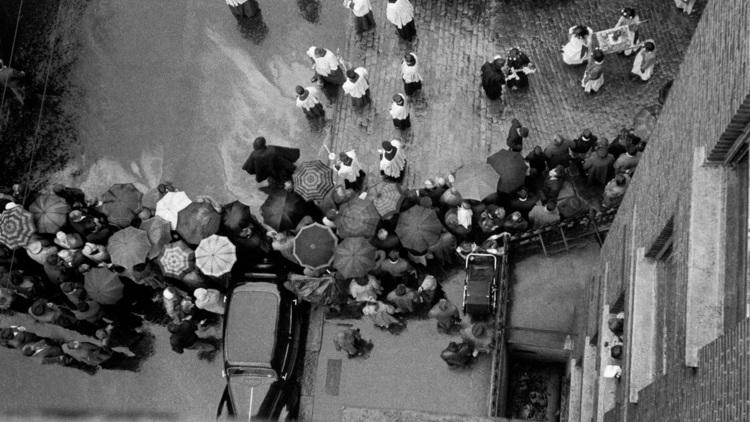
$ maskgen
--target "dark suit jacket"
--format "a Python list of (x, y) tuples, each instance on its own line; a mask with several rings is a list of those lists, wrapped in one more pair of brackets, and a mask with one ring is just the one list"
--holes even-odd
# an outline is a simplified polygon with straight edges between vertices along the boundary
[(509, 148), (514, 151), (518, 151), (522, 150), (523, 143), (523, 139), (518, 133), (518, 129), (522, 127), (520, 121), (514, 118), (511, 122), (511, 126), (507, 138), (506, 143)]

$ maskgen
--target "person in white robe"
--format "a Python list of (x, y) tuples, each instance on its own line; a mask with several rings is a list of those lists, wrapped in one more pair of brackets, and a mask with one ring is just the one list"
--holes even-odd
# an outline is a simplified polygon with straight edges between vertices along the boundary
[(423, 78), (419, 72), (418, 59), (414, 53), (407, 53), (404, 58), (401, 65), (401, 72), (404, 85), (404, 93), (408, 96), (412, 96), (422, 88), (422, 82)]
[(624, 56), (629, 56), (637, 50), (638, 36), (638, 25), (641, 21), (635, 9), (627, 7), (621, 10), (621, 15), (616, 24), (615, 27), (627, 26), (628, 28), (627, 36), (632, 47), (623, 52)]
[(325, 83), (335, 85), (342, 85), (346, 79), (342, 66), (340, 65), (338, 57), (331, 51), (324, 48), (312, 46), (308, 49), (307, 54), (313, 62), (313, 68), (319, 78)]
[(390, 110), (390, 114), (392, 118), (395, 127), (401, 130), (405, 130), (411, 127), (409, 111), (409, 106), (404, 95), (399, 93), (393, 96), (392, 100), (393, 100)]
[(409, 0), (389, 0), (386, 9), (386, 17), (389, 22), (396, 26), (396, 31), (400, 38), (407, 41), (411, 41), (416, 35), (416, 30), (414, 20), (414, 9)]
[(656, 63), (655, 45), (654, 40), (650, 39), (645, 41), (642, 49), (636, 54), (631, 71), (631, 76), (633, 79), (637, 78), (646, 83), (651, 77)]
[(366, 69), (362, 67), (356, 67), (358, 68), (348, 70), (346, 74), (347, 78), (342, 87), (345, 94), (350, 96), (352, 99), (352, 106), (359, 108), (371, 102), (370, 97), (369, 84), (367, 79), (368, 73)]
[(393, 139), (390, 141), (386, 141), (381, 144), (383, 148), (378, 150), (380, 154), (380, 164), (379, 166), (381, 174), (386, 178), (398, 181), (402, 178), (404, 170), (406, 166), (406, 157), (403, 151), (403, 145), (399, 139)]
[(577, 25), (569, 28), (568, 34), (569, 36), (569, 42), (562, 47), (562, 58), (565, 63), (569, 65), (581, 65), (589, 59), (591, 45), (593, 34), (593, 30), (589, 27), (582, 25)]
[(344, 187), (347, 189), (352, 189), (355, 191), (360, 191), (365, 177), (365, 173), (362, 169), (354, 150), (339, 153), (339, 162), (334, 166), (337, 172), (338, 176), (344, 179)]
[(295, 90), (296, 94), (296, 106), (301, 109), (306, 116), (310, 118), (324, 117), (325, 113), (322, 103), (321, 104), (322, 93), (317, 87), (311, 86), (304, 88), (301, 86), (296, 86)]
[(368, 31), (376, 26), (370, 0), (344, 0), (343, 5), (351, 10), (354, 16), (355, 30), (358, 34)]

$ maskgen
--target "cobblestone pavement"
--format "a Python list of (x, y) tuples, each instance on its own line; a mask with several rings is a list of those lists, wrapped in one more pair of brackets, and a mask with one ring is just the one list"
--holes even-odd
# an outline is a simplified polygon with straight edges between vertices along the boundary
[[(374, 2), (377, 29), (361, 36), (356, 35), (351, 24), (346, 46), (341, 54), (350, 66), (363, 66), (368, 69), (373, 103), (368, 109), (358, 113), (352, 109), (349, 98), (340, 97), (335, 105), (332, 127), (331, 149), (335, 151), (357, 150), (363, 165), (373, 172), (377, 170), (377, 149), (382, 141), (399, 134), (392, 124), (388, 112), (393, 94), (403, 91), (399, 68), (404, 52), (413, 51), (419, 58), (425, 87), (412, 104), (412, 128), (404, 134), (409, 161), (406, 186), (421, 184), (424, 178), (446, 173), (466, 164), (483, 160), (488, 155), (504, 146), (511, 118), (517, 118), (530, 128), (530, 135), (524, 147), (526, 152), (536, 144), (546, 145), (556, 132), (572, 138), (586, 127), (611, 139), (623, 125), (630, 125), (634, 116), (641, 107), (655, 103), (660, 89), (666, 81), (675, 77), (684, 51), (699, 18), (679, 14), (671, 0), (631, 0), (626, 3), (637, 9), (646, 23), (642, 25), (641, 39), (653, 38), (657, 44), (658, 62), (653, 79), (645, 84), (628, 81), (627, 75), (632, 65), (632, 58), (609, 54), (605, 61), (605, 84), (601, 92), (590, 97), (579, 87), (584, 67), (568, 67), (561, 60), (559, 51), (570, 26), (583, 22), (597, 31), (613, 26), (624, 3), (613, 0), (504, 0), (461, 1), (457, 0), (413, 0), (416, 12), (417, 39), (412, 43), (401, 42), (386, 18), (383, 2)], [(504, 54), (512, 46), (519, 46), (537, 64), (538, 72), (531, 76), (530, 89), (525, 92), (504, 92), (504, 101), (489, 101), (482, 92), (479, 74), (480, 66), (496, 54)]]

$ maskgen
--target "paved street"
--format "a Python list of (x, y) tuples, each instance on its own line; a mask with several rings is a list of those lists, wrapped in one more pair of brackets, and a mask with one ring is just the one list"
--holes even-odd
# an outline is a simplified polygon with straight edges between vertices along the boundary
[[(630, 125), (634, 116), (641, 107), (656, 103), (658, 92), (665, 82), (674, 77), (698, 18), (679, 15), (671, 1), (638, 0), (627, 2), (648, 22), (642, 25), (642, 39), (653, 38), (657, 44), (658, 62), (654, 77), (646, 84), (630, 82), (627, 78), (633, 59), (610, 54), (605, 61), (605, 85), (600, 93), (592, 97), (585, 94), (579, 84), (584, 67), (568, 67), (561, 61), (559, 49), (566, 40), (567, 28), (582, 22), (597, 30), (608, 28), (616, 24), (623, 2), (610, 0), (546, 1), (498, 1), (487, 0), (470, 2), (415, 0), (417, 39), (412, 46), (399, 41), (385, 17), (385, 8), (376, 8), (377, 31), (360, 37), (350, 31), (344, 56), (354, 66), (364, 66), (369, 70), (373, 106), (361, 114), (353, 111), (347, 98), (339, 102), (333, 126), (333, 150), (357, 149), (362, 162), (372, 171), (377, 169), (377, 150), (381, 142), (397, 134), (388, 115), (392, 95), (403, 90), (399, 68), (404, 52), (413, 51), (419, 58), (421, 72), (425, 80), (422, 96), (415, 100), (410, 133), (406, 134), (409, 175), (406, 184), (419, 186), (425, 178), (447, 173), (465, 164), (483, 160), (488, 155), (504, 146), (511, 118), (519, 118), (531, 131), (525, 146), (525, 153), (537, 144), (547, 145), (556, 132), (574, 138), (585, 127), (612, 139), (622, 125)], [(504, 54), (512, 46), (519, 46), (537, 64), (538, 72), (532, 76), (528, 92), (504, 92), (504, 103), (489, 101), (483, 94), (479, 72), (481, 65), (496, 54)]]
[[(452, 341), (460, 341), (460, 337), (437, 333), (435, 320), (408, 319), (407, 330), (396, 336), (376, 328), (368, 317), (361, 320), (327, 320), (323, 325), (319, 353), (310, 353), (309, 359), (317, 358), (317, 364), (309, 365), (316, 369), (314, 384), (303, 389), (303, 394), (312, 395), (303, 399), (305, 421), (325, 422), (340, 420), (342, 407), (362, 407), (404, 409), (475, 416), (485, 416), (487, 412), (491, 358), (483, 354), (469, 370), (451, 370), (440, 357), (440, 352)], [(368, 359), (347, 359), (343, 352), (335, 350), (332, 339), (336, 332), (341, 329), (341, 325), (352, 325), (361, 330), (363, 338), (372, 340), (374, 347)], [(449, 300), (461, 307), (464, 271), (457, 271), (441, 283)], [(330, 365), (338, 365), (337, 361), (341, 363), (340, 376), (332, 378), (328, 373)]]

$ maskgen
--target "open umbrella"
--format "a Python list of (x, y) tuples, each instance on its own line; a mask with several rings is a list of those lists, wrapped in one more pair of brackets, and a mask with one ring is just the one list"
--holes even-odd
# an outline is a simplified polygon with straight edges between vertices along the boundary
[(110, 254), (112, 263), (123, 267), (126, 269), (130, 269), (136, 265), (145, 262), (151, 247), (148, 235), (146, 231), (132, 227), (128, 227), (114, 233), (109, 239), (107, 246), (107, 250)]
[(305, 201), (318, 200), (322, 200), (327, 193), (333, 188), (333, 170), (320, 161), (316, 160), (304, 162), (298, 165), (292, 176), (294, 187), (294, 191), (300, 195)]
[(278, 190), (271, 193), (261, 207), (261, 212), (264, 222), (276, 230), (281, 231), (294, 229), (299, 222), (306, 214), (307, 205), (301, 196), (295, 193), (284, 190)]
[(108, 222), (118, 227), (125, 227), (129, 226), (141, 208), (142, 193), (131, 183), (124, 183), (120, 184), (115, 184), (101, 196), (102, 203), (101, 208), (102, 213), (106, 215)]
[(176, 230), (178, 222), (178, 213), (193, 202), (189, 198), (182, 190), (177, 192), (168, 192), (157, 202), (156, 207), (155, 215), (161, 217), (166, 220), (171, 224), (172, 230)]
[(342, 205), (339, 211), (339, 215), (336, 219), (336, 224), (339, 236), (343, 238), (350, 237), (369, 237), (373, 236), (377, 228), (380, 218), (378, 211), (372, 201), (358, 198), (354, 198)]
[(0, 215), (0, 243), (11, 249), (14, 249), (26, 246), (34, 233), (35, 229), (32, 214), (24, 209), (20, 206), (16, 206), (10, 209), (4, 210)]
[(395, 183), (381, 182), (371, 187), (367, 193), (367, 199), (371, 200), (382, 218), (388, 218), (399, 211), (403, 198), (403, 194), (399, 185)]
[(415, 251), (419, 253), (425, 252), (429, 247), (437, 243), (440, 238), (443, 227), (438, 217), (433, 209), (423, 207), (418, 205), (410, 208), (406, 211), (400, 214), (397, 226), (395, 231), (404, 247)]
[(514, 191), (523, 185), (528, 167), (521, 154), (518, 152), (507, 150), (501, 150), (487, 158), (487, 162), (501, 178), (497, 183), (496, 187), (496, 191), (509, 193)]
[(240, 235), (241, 231), (255, 222), (255, 219), (252, 214), (249, 207), (238, 200), (223, 206), (222, 221), (222, 227), (225, 232), (234, 235)]
[(217, 277), (230, 272), (237, 259), (235, 246), (225, 236), (212, 235), (201, 241), (195, 252), (196, 265), (205, 275)]
[(485, 163), (474, 163), (472, 164), (466, 164), (456, 171), (454, 187), (461, 195), (465, 199), (482, 200), (487, 196), (496, 192), (498, 177), (494, 169), (489, 165)]
[(293, 255), (301, 265), (314, 270), (324, 268), (330, 265), (333, 259), (333, 254), (335, 249), (338, 244), (338, 239), (330, 228), (319, 223), (313, 223), (302, 228), (295, 237), (293, 247)]
[(123, 290), (124, 286), (118, 274), (105, 268), (95, 268), (85, 273), (84, 278), (84, 288), (90, 298), (100, 304), (107, 305), (111, 305), (117, 303), (123, 296)]
[(203, 239), (217, 232), (221, 222), (221, 216), (209, 203), (203, 202), (193, 202), (183, 209), (178, 214), (178, 222), (176, 230), (185, 241), (190, 244), (197, 245)]
[(166, 245), (157, 261), (164, 275), (170, 277), (179, 279), (195, 268), (195, 255), (193, 250), (183, 241), (178, 241)]
[(39, 195), (29, 207), (29, 210), (33, 215), (38, 233), (54, 233), (67, 222), (67, 215), (70, 210), (68, 205), (63, 198), (53, 194)]
[(169, 222), (160, 217), (156, 216), (145, 220), (141, 224), (140, 229), (146, 232), (151, 245), (151, 247), (147, 255), (149, 259), (154, 259), (160, 254), (166, 244), (167, 244), (172, 240), (171, 235), (171, 226)]
[(374, 268), (375, 264), (376, 251), (375, 247), (371, 245), (367, 238), (361, 237), (351, 237), (343, 240), (338, 246), (335, 251), (334, 256), (333, 266), (343, 278), (353, 278), (365, 276), (368, 272)]

